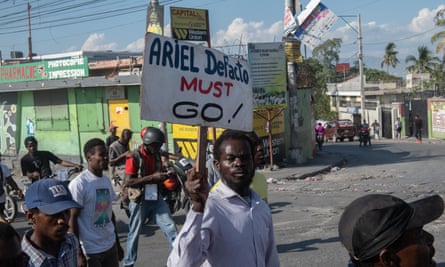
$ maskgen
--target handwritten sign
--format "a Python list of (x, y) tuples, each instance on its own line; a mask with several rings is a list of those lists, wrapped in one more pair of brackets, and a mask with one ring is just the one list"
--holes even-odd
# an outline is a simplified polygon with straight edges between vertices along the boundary
[(218, 127), (248, 131), (252, 130), (253, 120), (252, 104), (253, 106), (251, 83), (248, 64), (245, 60), (230, 57), (216, 50), (178, 40), (157, 35), (152, 33), (147, 33), (145, 39), (144, 62), (142, 76), (141, 103), (141, 119), (210, 127)]

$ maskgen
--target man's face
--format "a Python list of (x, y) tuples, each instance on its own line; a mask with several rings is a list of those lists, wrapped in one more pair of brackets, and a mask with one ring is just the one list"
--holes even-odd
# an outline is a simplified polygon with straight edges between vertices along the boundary
[(221, 155), (219, 159), (215, 159), (215, 166), (221, 175), (222, 180), (224, 181), (226, 185), (239, 194), (242, 195), (247, 191), (252, 181), (254, 172), (254, 166), (250, 147), (247, 141), (230, 139), (222, 142), (220, 148), (214, 148), (221, 150)]
[(132, 133), (130, 132), (124, 132), (122, 135), (122, 140), (124, 144), (128, 144), (132, 137)]
[(107, 150), (105, 146), (100, 146), (100, 145), (95, 147), (94, 152), (95, 153), (88, 154), (88, 159), (87, 157), (89, 169), (90, 168), (94, 170), (101, 170), (105, 169), (108, 163), (108, 155)]
[(159, 152), (161, 147), (162, 147), (162, 143), (159, 143), (155, 142), (148, 145), (144, 145), (144, 147), (150, 154), (154, 154)]
[(29, 153), (32, 154), (36, 152), (37, 150), (37, 143), (33, 142), (28, 142), (26, 145), (26, 147)]
[(434, 254), (435, 250), (433, 246), (434, 238), (431, 234), (425, 231), (421, 228), (417, 228), (415, 229), (407, 230), (397, 242), (397, 247), (399, 248), (396, 253), (400, 261), (399, 267), (430, 267), (437, 266), (433, 259)]
[(0, 267), (7, 267), (16, 266), (18, 267), (27, 266), (27, 262), (26, 255), (24, 255), (18, 237), (12, 237), (12, 239), (8, 240), (0, 240)]
[(256, 165), (261, 165), (265, 164), (264, 150), (263, 145), (262, 145), (260, 140), (256, 143), (255, 147), (256, 145), (255, 155), (254, 160)]
[(69, 209), (53, 215), (48, 215), (40, 211), (36, 211), (32, 212), (28, 215), (28, 219), (33, 225), (34, 232), (33, 235), (37, 235), (41, 240), (48, 242), (60, 242), (64, 240), (69, 227), (68, 223), (70, 218), (70, 211)]

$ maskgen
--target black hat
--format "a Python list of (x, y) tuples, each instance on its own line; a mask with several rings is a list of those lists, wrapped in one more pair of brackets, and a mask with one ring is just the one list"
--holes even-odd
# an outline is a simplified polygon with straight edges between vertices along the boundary
[(444, 201), (440, 196), (436, 195), (431, 196), (409, 203), (406, 202), (394, 196), (382, 194), (371, 194), (359, 198), (350, 203), (345, 209), (340, 219), (339, 226), (339, 236), (342, 243), (354, 259), (362, 261), (370, 259), (375, 256), (383, 249), (387, 247), (397, 240), (406, 230), (420, 227), (435, 220), (442, 215), (444, 208)]

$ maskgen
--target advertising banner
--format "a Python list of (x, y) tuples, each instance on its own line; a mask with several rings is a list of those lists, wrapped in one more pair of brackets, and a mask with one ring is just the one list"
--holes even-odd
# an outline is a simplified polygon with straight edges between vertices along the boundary
[(285, 59), (284, 44), (281, 42), (276, 42), (272, 43), (248, 43), (248, 56), (251, 72), (253, 93), (254, 105), (254, 109), (265, 109), (275, 107), (284, 107), (286, 104), (286, 100), (285, 95), (287, 84), (286, 60)]
[(142, 76), (141, 101), (141, 119), (201, 126), (233, 129), (251, 131), (253, 123), (251, 77), (250, 79), (249, 67), (246, 61), (238, 58), (233, 58), (216, 50), (186, 42), (154, 34), (148, 33), (145, 40), (144, 61)]
[(338, 18), (334, 13), (318, 0), (311, 0), (305, 10), (298, 15), (298, 20), (299, 28), (295, 31), (294, 36), (301, 41), (306, 44), (313, 48), (320, 44), (323, 37), (330, 29), (337, 20)]
[(209, 33), (208, 10), (200, 9), (185, 8), (175, 7), (170, 7), (171, 21), (171, 27), (172, 37), (176, 39), (182, 40), (197, 41), (206, 41), (206, 43), (209, 39)]
[(4, 66), (0, 66), (0, 83), (21, 82), (30, 81), (64, 79), (75, 78), (88, 77), (88, 61), (87, 57), (82, 57), (78, 58), (73, 58), (53, 60), (11, 65)]

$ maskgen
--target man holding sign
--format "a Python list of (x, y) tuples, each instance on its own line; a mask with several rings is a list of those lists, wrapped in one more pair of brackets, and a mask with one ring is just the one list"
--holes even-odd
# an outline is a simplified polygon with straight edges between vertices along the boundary
[(243, 132), (227, 130), (216, 141), (214, 147), (215, 167), (220, 174), (222, 183), (213, 191), (209, 193), (209, 189), (206, 172), (196, 172), (193, 168), (188, 175), (186, 186), (192, 200), (192, 208), (189, 212), (183, 227), (175, 241), (167, 263), (168, 267), (187, 266), (257, 266), (276, 267), (280, 265), (274, 237), (272, 218), (269, 207), (254, 191), (249, 188), (254, 175), (254, 157), (255, 153), (253, 145)]

